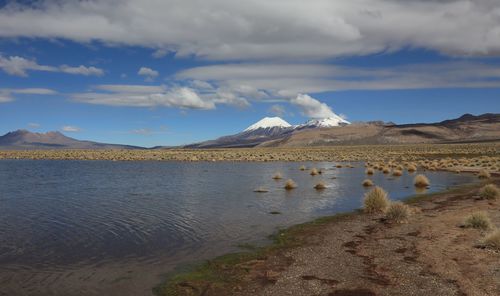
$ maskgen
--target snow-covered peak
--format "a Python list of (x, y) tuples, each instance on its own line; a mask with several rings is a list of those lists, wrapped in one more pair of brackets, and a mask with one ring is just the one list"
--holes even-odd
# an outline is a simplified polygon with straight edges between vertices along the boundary
[(332, 117), (321, 119), (312, 119), (307, 122), (306, 123), (299, 126), (300, 127), (308, 127), (327, 128), (341, 126), (350, 124), (350, 122), (344, 119), (337, 115), (335, 115)]
[(244, 132), (256, 130), (262, 128), (266, 129), (267, 128), (273, 128), (275, 127), (288, 128), (292, 126), (287, 122), (279, 117), (266, 117), (245, 129)]

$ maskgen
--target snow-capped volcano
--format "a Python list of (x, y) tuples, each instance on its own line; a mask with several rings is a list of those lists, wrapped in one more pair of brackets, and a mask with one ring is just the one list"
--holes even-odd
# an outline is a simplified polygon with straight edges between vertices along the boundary
[(276, 128), (274, 127), (283, 128), (288, 128), (292, 127), (289, 123), (279, 117), (266, 117), (245, 129), (243, 132), (254, 131), (254, 130), (263, 129)]
[(344, 119), (339, 116), (335, 115), (335, 116), (327, 118), (321, 119), (312, 119), (308, 121), (304, 124), (299, 125), (297, 128), (326, 128), (342, 126), (348, 125), (351, 123), (350, 122)]

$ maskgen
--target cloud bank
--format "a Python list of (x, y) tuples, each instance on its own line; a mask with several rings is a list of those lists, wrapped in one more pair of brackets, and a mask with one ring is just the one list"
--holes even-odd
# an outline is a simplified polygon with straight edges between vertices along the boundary
[(12, 2), (0, 9), (0, 37), (24, 37), (63, 38), (81, 42), (99, 41), (109, 44), (139, 45), (154, 49), (154, 57), (161, 57), (171, 52), (179, 56), (195, 56), (210, 60), (247, 59), (322, 59), (346, 55), (361, 55), (383, 51), (392, 51), (406, 47), (427, 48), (451, 55), (497, 55), (500, 51), (500, 9), (496, 0), (456, 0), (438, 1), (420, 0), (410, 1), (388, 0), (357, 0), (343, 1), (321, 0), (312, 1), (294, 0), (257, 0), (244, 2), (228, 0), (205, 1), (201, 0), (182, 1), (176, 0), (140, 0), (46, 1), (23, 4)]
[(74, 67), (66, 65), (62, 65), (57, 67), (53, 66), (41, 65), (36, 62), (36, 61), (23, 58), (24, 57), (15, 56), (5, 57), (0, 54), (0, 67), (6, 74), (25, 77), (29, 76), (28, 75), (28, 71), (35, 71), (58, 72), (77, 75), (91, 76), (92, 75), (97, 76), (101, 76), (105, 73), (103, 70), (92, 66), (88, 67), (82, 65)]

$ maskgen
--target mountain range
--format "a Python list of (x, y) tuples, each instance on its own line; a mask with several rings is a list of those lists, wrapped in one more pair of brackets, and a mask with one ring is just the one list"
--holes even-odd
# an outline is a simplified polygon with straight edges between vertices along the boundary
[(125, 145), (107, 144), (89, 141), (83, 141), (68, 137), (59, 132), (55, 131), (44, 133), (36, 133), (25, 130), (18, 130), (16, 131), (10, 132), (0, 137), (0, 149), (7, 150), (24, 150), (47, 149), (139, 149), (140, 147)]
[[(438, 123), (396, 124), (379, 121), (369, 122), (351, 123), (338, 116), (322, 119), (314, 119), (299, 125), (292, 125), (278, 117), (266, 117), (237, 134), (224, 136), (217, 139), (174, 148), (225, 148), (248, 147), (300, 147), (342, 145), (410, 144), (423, 143), (456, 143), (500, 141), (500, 114), (489, 113), (477, 116), (466, 114), (456, 119), (446, 120)], [(102, 143), (78, 140), (67, 136), (59, 132), (36, 133), (25, 130), (18, 130), (0, 136), (0, 149), (7, 150), (62, 149), (145, 149), (142, 147)], [(154, 149), (166, 149), (166, 147), (154, 147)]]
[[(297, 147), (343, 145), (407, 144), (418, 143), (450, 143), (495, 141), (500, 140), (500, 114), (490, 114), (477, 115), (465, 114), (459, 118), (435, 123), (422, 123), (397, 125), (393, 123), (386, 123), (379, 121), (371, 122), (351, 123), (339, 117), (313, 120), (301, 125), (293, 126), (279, 118), (265, 118), (238, 134), (221, 137), (217, 139), (184, 146), (188, 148), (219, 148), (242, 147)], [(273, 121), (280, 124), (273, 125)]]

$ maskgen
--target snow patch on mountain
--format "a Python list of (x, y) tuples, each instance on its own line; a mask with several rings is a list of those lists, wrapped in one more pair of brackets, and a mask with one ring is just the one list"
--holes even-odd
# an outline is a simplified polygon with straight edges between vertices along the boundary
[(276, 128), (274, 127), (286, 128), (293, 127), (289, 123), (279, 117), (265, 117), (259, 121), (254, 124), (253, 124), (243, 131), (245, 132), (257, 130), (263, 128), (261, 129)]
[(304, 124), (297, 126), (297, 128), (326, 128), (342, 126), (348, 125), (351, 123), (337, 115), (335, 115), (332, 117), (321, 119), (312, 119), (308, 121)]

